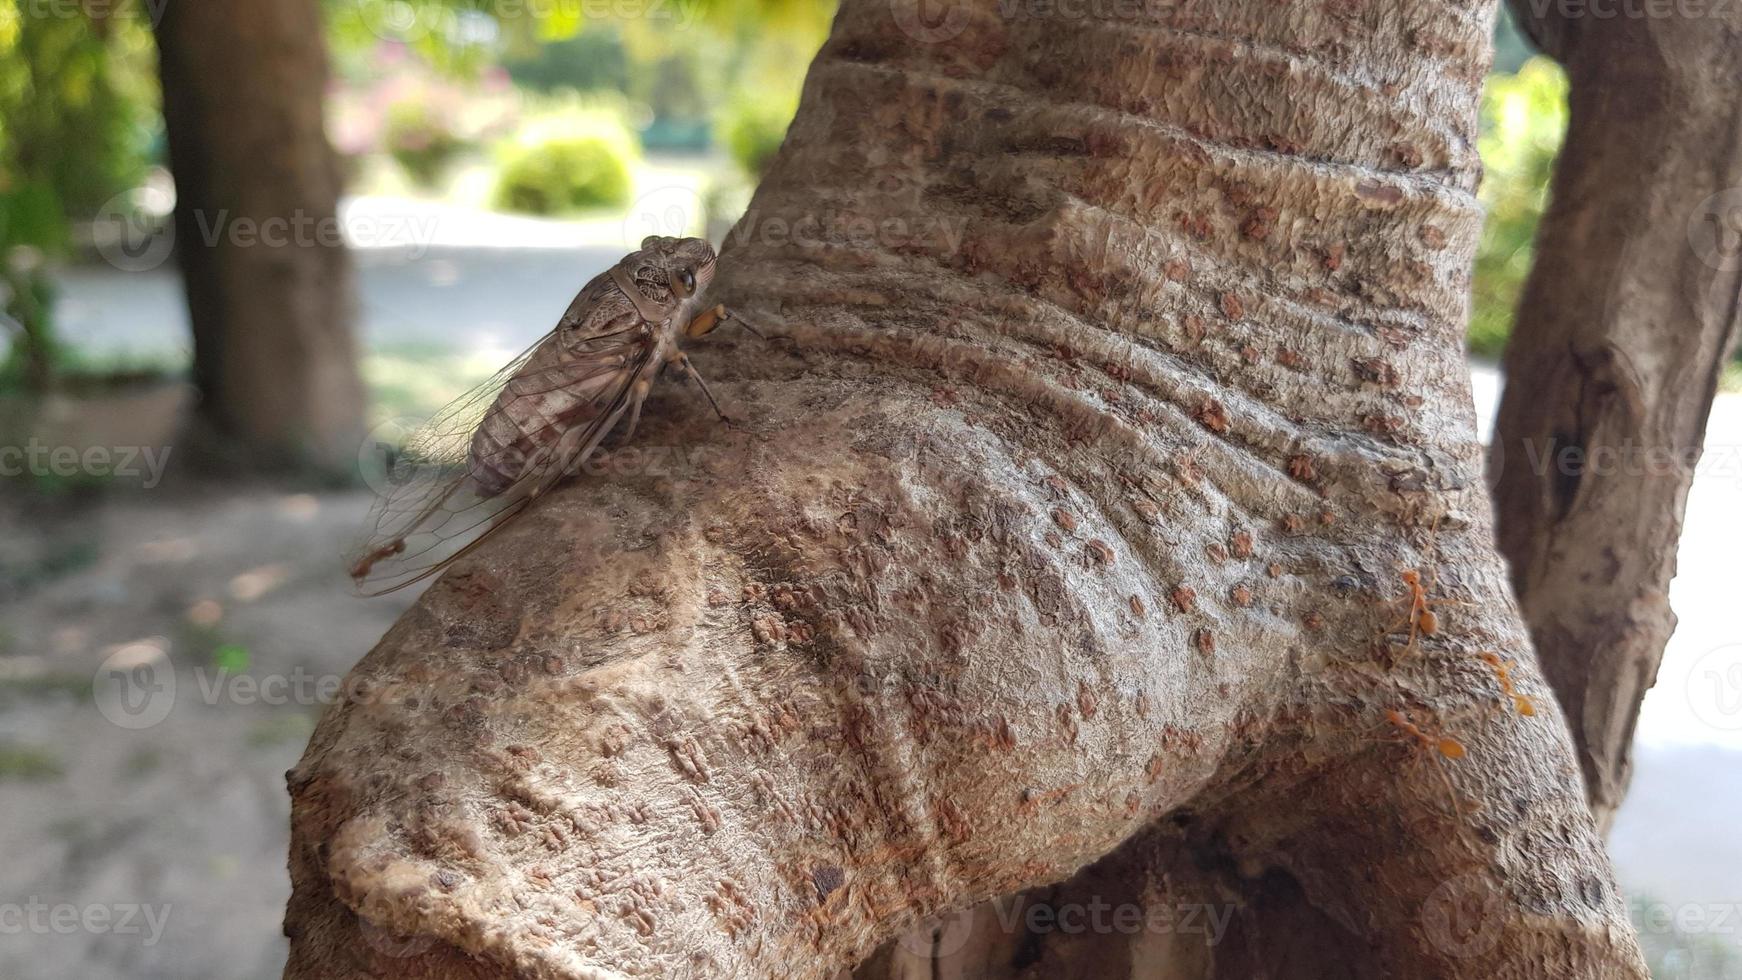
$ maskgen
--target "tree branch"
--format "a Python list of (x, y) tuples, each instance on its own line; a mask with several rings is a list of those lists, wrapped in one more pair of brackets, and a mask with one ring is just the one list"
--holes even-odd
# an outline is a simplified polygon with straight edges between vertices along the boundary
[(1729, 246), (1742, 188), (1742, 110), (1728, 81), (1742, 65), (1730, 38), (1742, 18), (1689, 20), (1680, 17), (1604, 20), (1586, 24), (1564, 55), (1571, 78), (1571, 121), (1505, 365), (1508, 382), (1500, 410), (1492, 462), (1499, 539), (1545, 671), (1572, 726), (1592, 808), (1605, 824), (1626, 792), (1634, 724), (1676, 621), (1667, 600), (1684, 510), (1720, 373), (1736, 341), (1742, 261)]

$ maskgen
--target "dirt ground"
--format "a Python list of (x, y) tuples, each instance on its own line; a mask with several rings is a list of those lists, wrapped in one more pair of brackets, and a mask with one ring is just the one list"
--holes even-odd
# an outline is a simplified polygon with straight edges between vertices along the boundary
[(33, 499), (0, 519), (0, 846), (1, 853), (0, 978), (253, 979), (279, 976), (285, 952), (279, 923), (289, 888), (284, 871), (288, 808), (282, 773), (293, 765), (338, 680), (415, 596), (363, 600), (350, 595), (339, 560), (368, 510), (367, 492), (325, 494), (171, 485), (155, 492), (107, 492), (93, 499)]

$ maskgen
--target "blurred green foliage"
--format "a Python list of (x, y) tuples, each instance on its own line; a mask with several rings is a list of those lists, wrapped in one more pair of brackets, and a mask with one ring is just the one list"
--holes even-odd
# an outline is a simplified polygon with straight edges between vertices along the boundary
[(627, 93), (631, 84), (631, 72), (620, 30), (614, 25), (606, 25), (570, 37), (535, 46), (529, 51), (511, 51), (503, 58), (503, 66), (517, 85), (531, 91), (549, 94), (565, 89), (580, 91), (612, 90)]
[[(23, 0), (0, 4), (0, 190), (48, 195), (67, 216), (93, 216), (111, 197), (136, 186), (149, 161), (160, 129), (152, 43), (147, 22), (124, 4), (107, 18), (84, 17), (73, 4), (43, 8)], [(6, 229), (10, 240), (47, 248), (63, 244), (65, 238), (41, 225), (14, 225)], [(48, 213), (37, 203), (31, 213), (40, 218)]]
[(418, 345), (399, 345), (365, 351), (361, 360), (361, 370), (370, 391), (374, 423), (384, 423), (397, 418), (425, 417), (493, 375), (512, 354), (508, 352), (484, 350), (457, 350), (440, 342)]
[(623, 122), (620, 113), (598, 105), (590, 106), (568, 99), (563, 104), (531, 119), (501, 150), (502, 159), (495, 196), (496, 205), (505, 210), (540, 215), (553, 215), (593, 208), (628, 204), (631, 188), (631, 168), (638, 156), (635, 140)]
[(797, 108), (797, 91), (788, 98), (773, 98), (752, 96), (735, 99), (725, 110), (722, 126), (724, 142), (731, 156), (751, 179), (760, 179), (781, 143)]
[(249, 649), (245, 646), (235, 643), (222, 643), (211, 651), (209, 659), (213, 668), (230, 673), (246, 673), (249, 669), (252, 659)]
[(37, 782), (58, 779), (65, 773), (57, 757), (50, 751), (36, 746), (11, 742), (0, 742), (0, 781), (10, 781)]
[(1468, 340), (1471, 351), (1484, 356), (1499, 356), (1511, 331), (1519, 297), (1532, 262), (1537, 227), (1548, 199), (1548, 182), (1567, 125), (1565, 72), (1544, 56), (1527, 60), (1515, 74), (1492, 74), (1488, 79), (1481, 103), (1479, 147), (1485, 170), (1479, 194), (1487, 213), (1476, 259)]
[(129, 7), (118, 6), (106, 17), (88, 17), (75, 5), (44, 8), (24, 0), (5, 0), (0, 3), (0, 315), (10, 339), (6, 360), (0, 367), (0, 386), (42, 389), (52, 381), (59, 352), (52, 324), (53, 287), (47, 262), (71, 249), (70, 220), (92, 216), (139, 181), (151, 156), (158, 129), (149, 25)]
[(630, 104), (629, 121), (648, 149), (705, 150), (724, 113), (737, 120), (749, 114), (743, 107), (760, 102), (791, 112), (805, 67), (824, 38), (834, 7), (832, 0), (555, 0), (544, 3), (505, 3), (498, 0), (327, 0), (335, 58), (342, 78), (368, 75), (384, 40), (400, 43), (439, 69), (463, 78), (500, 64), (519, 87), (531, 93), (616, 93)]

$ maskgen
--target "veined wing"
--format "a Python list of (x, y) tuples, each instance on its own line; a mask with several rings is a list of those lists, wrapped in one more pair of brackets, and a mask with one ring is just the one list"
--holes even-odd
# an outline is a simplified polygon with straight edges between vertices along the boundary
[[(601, 275), (580, 292), (557, 328), (488, 380), (457, 399), (408, 436), (392, 461), (370, 517), (371, 535), (353, 558), (350, 572), (359, 590), (372, 596), (403, 588), (440, 570), (520, 512), (534, 499), (579, 468), (623, 417), (632, 383), (655, 351), (653, 337), (631, 305)], [(513, 434), (513, 465), (505, 476), (501, 457), (481, 457), (472, 450), (480, 426)]]

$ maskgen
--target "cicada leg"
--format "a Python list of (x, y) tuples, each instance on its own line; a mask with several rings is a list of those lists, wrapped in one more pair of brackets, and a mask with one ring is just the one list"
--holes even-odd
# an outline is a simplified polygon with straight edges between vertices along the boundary
[(696, 369), (688, 357), (680, 352), (677, 357), (677, 362), (687, 375), (695, 380), (712, 406), (722, 423), (731, 426), (731, 420), (723, 411), (705, 381)]
[(629, 396), (630, 402), (630, 415), (627, 427), (619, 444), (627, 444), (632, 437), (637, 427), (643, 404), (651, 389), (652, 382), (650, 377), (643, 377), (635, 382)]
[(704, 336), (728, 321), (735, 322), (760, 339), (766, 341), (767, 337), (742, 318), (722, 305), (716, 305), (693, 318), (685, 329), (686, 336), (693, 338)]

